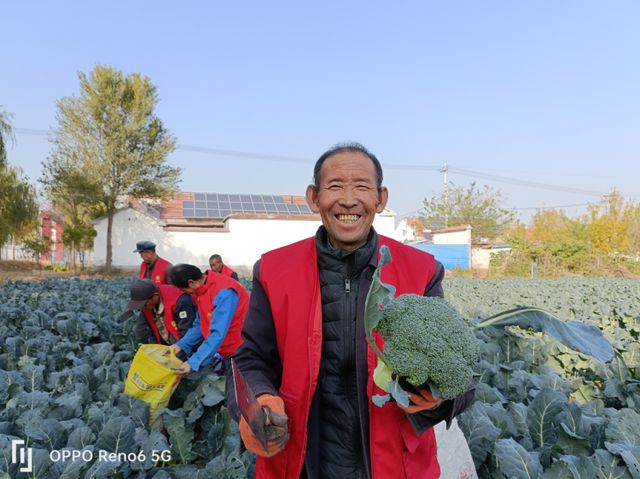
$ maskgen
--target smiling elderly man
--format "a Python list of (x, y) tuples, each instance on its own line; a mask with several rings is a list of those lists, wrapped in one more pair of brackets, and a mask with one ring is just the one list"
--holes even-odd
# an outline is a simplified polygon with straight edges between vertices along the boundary
[[(378, 259), (380, 245), (388, 245), (394, 261), (385, 267), (385, 275), (400, 293), (414, 293), (429, 296), (442, 296), (443, 267), (432, 256), (376, 233), (372, 226), (376, 214), (385, 210), (389, 192), (382, 184), (382, 168), (377, 158), (359, 143), (335, 146), (319, 158), (314, 169), (314, 184), (307, 186), (306, 197), (310, 208), (321, 215), (322, 225), (313, 237), (264, 254), (254, 267), (252, 296), (243, 331), (243, 341), (234, 358), (261, 405), (269, 411), (266, 437), (270, 439), (266, 451), (255, 437), (244, 418), (240, 418), (240, 433), (246, 447), (257, 454), (256, 479), (271, 478), (438, 478), (440, 474), (432, 425), (444, 420), (448, 423), (470, 403), (473, 392), (445, 402), (434, 399), (426, 388), (416, 392), (408, 409), (391, 402), (380, 408), (372, 405), (373, 382), (371, 375), (377, 358), (365, 341), (364, 303)], [(233, 415), (239, 417), (232, 382), (228, 376), (228, 401)]]

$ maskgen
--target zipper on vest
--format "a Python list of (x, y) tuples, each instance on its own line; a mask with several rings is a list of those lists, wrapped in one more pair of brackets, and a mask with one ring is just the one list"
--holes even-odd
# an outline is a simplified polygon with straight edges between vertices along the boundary
[(350, 278), (346, 278), (345, 281), (345, 291), (348, 295), (351, 291), (351, 282)]

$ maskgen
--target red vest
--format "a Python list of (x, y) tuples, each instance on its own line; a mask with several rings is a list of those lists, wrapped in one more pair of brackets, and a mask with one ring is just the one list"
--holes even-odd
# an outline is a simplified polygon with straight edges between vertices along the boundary
[(239, 283), (231, 278), (211, 271), (207, 276), (207, 282), (197, 290), (197, 302), (200, 318), (201, 333), (205, 340), (211, 332), (210, 328), (213, 311), (213, 302), (217, 293), (221, 290), (228, 289), (233, 289), (238, 295), (238, 303), (230, 325), (226, 335), (222, 343), (217, 352), (225, 358), (227, 358), (233, 355), (242, 342), (241, 334), (243, 325), (249, 302), (249, 295), (245, 288)]
[[(167, 269), (172, 265), (169, 262), (162, 258), (158, 257), (155, 263), (150, 279), (155, 283), (159, 285), (168, 283), (166, 276)], [(146, 276), (147, 263), (142, 262), (140, 268), (139, 278), (144, 279)]]
[(232, 273), (234, 273), (234, 271), (226, 265), (224, 264), (223, 263), (222, 268), (220, 274), (222, 274), (226, 276), (231, 277)]
[[(221, 270), (219, 274), (221, 274), (224, 276), (231, 277), (232, 273), (234, 273), (234, 270), (233, 270), (224, 264), (223, 264)], [(214, 273), (214, 271), (210, 269), (209, 269), (205, 271), (208, 278), (211, 273)]]
[[(159, 285), (160, 294), (164, 308), (164, 324), (169, 334), (177, 341), (180, 339), (174, 315), (176, 303), (178, 299), (184, 292), (175, 286), (161, 284), (163, 285)], [(158, 344), (163, 344), (164, 342), (158, 330), (154, 321), (154, 315), (153, 310), (143, 309), (143, 313), (155, 336)]]
[[(273, 316), (279, 353), (283, 368), (282, 379), (279, 394), (283, 399), (289, 420), (290, 439), (284, 451), (268, 459), (257, 457), (255, 479), (297, 479), (301, 472), (306, 452), (308, 416), (317, 382), (322, 348), (322, 312), (315, 243), (315, 237), (263, 254), (260, 270), (260, 280), (268, 297)], [(439, 478), (440, 470), (436, 456), (437, 449), (432, 428), (420, 435), (416, 435), (404, 412), (394, 404), (388, 403), (381, 408), (369, 402), (371, 471), (373, 479), (417, 478), (426, 479)], [(382, 281), (396, 286), (396, 295), (408, 293), (423, 294), (435, 271), (435, 263), (432, 256), (383, 236), (379, 235), (379, 246), (387, 245), (390, 249), (393, 261), (382, 269)], [(369, 399), (374, 394), (384, 394), (373, 382), (373, 370), (377, 363), (377, 357), (370, 346), (367, 347), (368, 376), (367, 391)], [(382, 337), (376, 336), (378, 347), (383, 347)]]

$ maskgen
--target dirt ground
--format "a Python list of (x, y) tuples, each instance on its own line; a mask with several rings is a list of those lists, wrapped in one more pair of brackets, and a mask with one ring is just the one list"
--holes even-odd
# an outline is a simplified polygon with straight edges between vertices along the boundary
[[(104, 272), (92, 270), (65, 271), (56, 271), (49, 269), (37, 263), (29, 261), (4, 260), (0, 262), (0, 282), (20, 280), (39, 280), (51, 277), (105, 277)], [(131, 275), (125, 272), (115, 271), (108, 276), (116, 276)]]

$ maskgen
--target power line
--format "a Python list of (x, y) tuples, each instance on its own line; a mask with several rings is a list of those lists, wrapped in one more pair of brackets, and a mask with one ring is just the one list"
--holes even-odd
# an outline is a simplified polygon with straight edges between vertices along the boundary
[(564, 205), (546, 206), (546, 205), (534, 207), (517, 207), (511, 209), (518, 210), (536, 210), (555, 209), (564, 208), (577, 207), (590, 206), (590, 205), (606, 203), (606, 201), (597, 201), (593, 202), (587, 203), (572, 204)]
[(566, 192), (600, 197), (604, 195), (604, 193), (596, 191), (562, 186), (551, 184), (526, 180), (517, 179), (503, 176), (468, 170), (453, 167), (449, 167), (449, 171), (465, 176), (480, 178), (517, 185), (549, 190), (562, 192)]
[[(445, 164), (446, 171), (460, 175), (480, 179), (485, 179), (508, 184), (561, 192), (601, 197), (604, 193), (592, 190), (588, 190), (520, 179), (453, 167)], [(178, 144), (175, 149), (211, 155), (284, 162), (303, 164), (312, 164), (316, 160), (309, 158), (260, 153), (205, 147), (183, 144)], [(443, 171), (443, 167), (438, 165), (395, 164), (384, 164), (385, 169), (416, 171)], [(14, 128), (15, 133), (40, 136), (48, 136), (53, 132), (40, 129)]]

